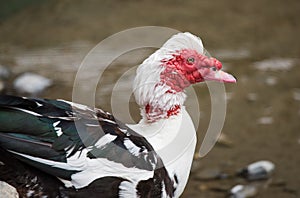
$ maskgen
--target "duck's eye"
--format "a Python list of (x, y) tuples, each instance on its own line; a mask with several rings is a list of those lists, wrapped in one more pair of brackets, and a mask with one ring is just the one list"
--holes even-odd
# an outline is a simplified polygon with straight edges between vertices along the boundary
[(215, 67), (210, 68), (213, 70), (211, 71), (217, 71), (217, 68)]
[(189, 57), (188, 59), (187, 57), (187, 63), (189, 64), (193, 64), (195, 60), (193, 57)]

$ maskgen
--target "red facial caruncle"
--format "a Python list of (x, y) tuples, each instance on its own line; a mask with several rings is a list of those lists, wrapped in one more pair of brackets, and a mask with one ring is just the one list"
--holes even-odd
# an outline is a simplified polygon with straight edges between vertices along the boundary
[(207, 74), (212, 70), (216, 71), (222, 68), (221, 62), (214, 58), (210, 58), (204, 55), (199, 53), (195, 50), (184, 49), (173, 54), (171, 59), (166, 60), (162, 60), (162, 66), (166, 68), (160, 75), (161, 83), (165, 84), (171, 87), (172, 90), (169, 90), (170, 93), (174, 92), (181, 92), (185, 88), (192, 84), (204, 81)]

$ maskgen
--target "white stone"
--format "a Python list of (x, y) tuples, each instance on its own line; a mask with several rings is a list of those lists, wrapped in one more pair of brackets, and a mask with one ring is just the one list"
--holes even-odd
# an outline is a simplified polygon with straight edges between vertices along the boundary
[(40, 93), (50, 86), (52, 85), (52, 80), (49, 79), (40, 75), (33, 73), (28, 73), (30, 72), (22, 74), (15, 79), (14, 83), (14, 87), (18, 93), (27, 93), (32, 95), (36, 95)]
[(264, 125), (268, 124), (272, 124), (273, 122), (273, 118), (272, 117), (264, 116), (266, 117), (262, 117), (258, 119), (258, 123), (260, 124), (264, 124)]
[(296, 59), (288, 58), (270, 58), (272, 59), (268, 59), (261, 61), (255, 62), (254, 65), (255, 68), (262, 71), (269, 71), (267, 70), (274, 71), (288, 71), (294, 66), (297, 61)]
[(16, 189), (12, 186), (5, 182), (1, 181), (0, 182), (0, 197), (3, 198), (19, 198), (19, 195)]

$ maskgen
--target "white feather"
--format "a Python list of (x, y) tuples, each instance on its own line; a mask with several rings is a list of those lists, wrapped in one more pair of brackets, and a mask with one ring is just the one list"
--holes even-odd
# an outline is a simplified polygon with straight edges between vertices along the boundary
[(107, 122), (112, 124), (116, 124), (116, 122), (112, 120), (107, 119), (99, 117), (98, 119), (102, 121)]
[(91, 159), (87, 157), (88, 148), (81, 151), (79, 151), (69, 158), (67, 158), (67, 163), (59, 162), (31, 156), (13, 151), (9, 151), (18, 155), (37, 162), (53, 166), (54, 167), (70, 170), (79, 171), (71, 176), (72, 180), (68, 181), (61, 180), (66, 185), (64, 186), (69, 187), (71, 182), (73, 187), (79, 189), (88, 186), (92, 182), (97, 179), (103, 177), (120, 177), (128, 180), (134, 182), (142, 180), (146, 180), (153, 177), (153, 171), (151, 171), (135, 168), (136, 167), (130, 168), (126, 167), (120, 163), (118, 163), (103, 158)]
[(195, 150), (196, 142), (196, 132), (192, 121), (190, 117), (183, 106), (180, 114), (176, 116), (166, 119), (162, 119), (152, 123), (150, 123), (142, 119), (139, 124), (133, 125), (127, 125), (132, 129), (145, 137), (149, 142), (152, 146), (156, 152), (161, 158), (171, 178), (174, 176), (171, 174), (176, 174), (179, 181), (175, 193), (175, 197), (178, 197), (182, 193), (187, 182)]
[(15, 107), (11, 107), (9, 108), (17, 110), (33, 115), (34, 116), (38, 116), (38, 117), (42, 116), (42, 115), (29, 110), (24, 109)]
[(37, 102), (35, 102), (39, 108), (40, 107), (43, 106), (43, 105)]
[(127, 138), (124, 139), (124, 144), (126, 147), (130, 152), (131, 153), (136, 156), (139, 156), (141, 148), (137, 146), (131, 141)]
[(58, 137), (62, 135), (63, 134), (62, 129), (61, 127), (57, 127), (57, 125), (61, 122), (59, 121), (55, 122), (54, 121), (53, 126), (55, 131)]
[(117, 138), (117, 136), (109, 134), (107, 134), (105, 135), (98, 140), (95, 144), (96, 147), (99, 148), (113, 141)]
[(90, 110), (90, 108), (88, 106), (77, 103), (72, 102), (61, 99), (57, 99), (57, 101), (61, 101), (66, 103), (72, 106), (82, 110)]
[(119, 188), (119, 197), (122, 198), (137, 198), (136, 184), (133, 183), (128, 181), (124, 181), (120, 183)]

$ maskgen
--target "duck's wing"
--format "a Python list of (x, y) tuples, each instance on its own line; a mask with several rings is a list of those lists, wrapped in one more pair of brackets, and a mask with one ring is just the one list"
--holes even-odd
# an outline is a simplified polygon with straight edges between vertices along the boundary
[[(124, 186), (128, 186), (127, 182), (138, 181), (134, 184), (136, 192), (140, 191), (142, 186), (146, 185), (150, 186), (149, 194), (155, 188), (163, 190), (168, 194), (173, 194), (174, 186), (164, 166), (162, 161), (145, 138), (133, 131), (124, 124), (117, 120), (110, 114), (100, 109), (92, 108), (62, 100), (55, 100), (24, 98), (4, 95), (0, 97), (0, 146), (15, 157), (22, 161), (51, 175), (58, 177), (67, 186), (83, 189), (87, 188), (91, 185), (102, 185), (108, 181), (114, 180), (117, 185), (123, 182)], [(130, 193), (125, 188), (123, 193)]]

